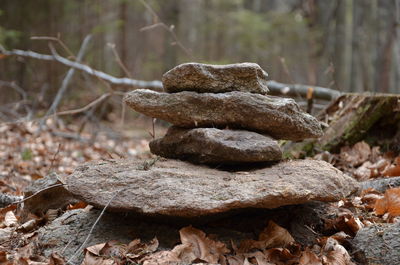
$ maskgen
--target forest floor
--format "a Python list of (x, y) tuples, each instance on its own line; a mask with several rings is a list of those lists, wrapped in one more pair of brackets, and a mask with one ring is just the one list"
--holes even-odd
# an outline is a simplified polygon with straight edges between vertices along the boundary
[[(395, 223), (400, 221), (400, 188), (391, 188), (384, 192), (368, 189), (335, 203), (324, 204), (328, 213), (324, 213), (324, 227), (315, 232), (312, 227), (307, 228), (316, 234), (316, 243), (307, 246), (295, 241), (288, 230), (271, 221), (267, 224), (264, 219), (265, 229), (260, 232), (258, 239), (248, 238), (238, 246), (234, 244), (228, 245), (194, 227), (186, 226), (179, 230), (181, 243), (172, 250), (158, 250), (158, 242), (156, 238), (148, 243), (142, 243), (139, 238), (132, 238), (132, 242), (128, 244), (117, 243), (112, 241), (86, 248), (83, 264), (180, 264), (172, 262), (177, 260), (177, 248), (183, 261), (199, 252), (208, 254), (197, 259), (197, 263), (210, 263), (214, 260), (220, 260), (221, 264), (343, 264), (363, 263), (351, 247), (350, 241), (361, 228), (378, 223)], [(151, 130), (151, 123), (145, 122), (137, 123), (134, 130), (126, 128), (124, 135), (112, 133), (99, 133), (95, 139), (88, 133), (75, 134), (80, 129), (74, 125), (55, 130), (51, 124), (39, 132), (37, 123), (21, 123), (0, 125), (0, 192), (17, 196), (23, 196), (24, 189), (30, 186), (33, 181), (40, 179), (54, 172), (63, 177), (67, 177), (80, 164), (92, 160), (134, 157), (146, 158), (151, 156), (148, 146)], [(22, 218), (19, 210), (21, 205), (15, 204), (0, 209), (0, 264), (66, 264), (66, 258), (56, 253), (46, 257), (35, 249), (33, 242), (36, 235), (35, 231), (55, 219), (31, 214), (27, 218)], [(400, 155), (390, 152), (382, 153), (378, 147), (371, 147), (363, 141), (353, 146), (344, 146), (339, 154), (322, 153), (316, 155), (315, 159), (322, 159), (329, 162), (346, 173), (361, 181), (400, 175)], [(83, 208), (89, 211), (90, 207), (83, 203), (77, 203), (59, 211), (57, 215), (79, 208)], [(158, 135), (164, 134), (165, 128), (157, 126), (156, 131)], [(187, 248), (187, 241), (197, 245), (199, 249)], [(253, 251), (261, 241), (265, 249)], [(229, 252), (234, 254), (227, 256), (221, 261), (221, 256)], [(269, 242), (264, 242), (267, 237)]]

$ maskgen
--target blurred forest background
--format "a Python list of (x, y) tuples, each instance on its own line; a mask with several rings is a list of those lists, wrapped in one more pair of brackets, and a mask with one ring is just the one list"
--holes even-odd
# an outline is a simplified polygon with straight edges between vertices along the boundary
[[(160, 80), (163, 73), (178, 64), (190, 61), (220, 64), (240, 62), (256, 62), (269, 73), (271, 79), (288, 84), (298, 83), (332, 88), (342, 91), (399, 92), (400, 72), (400, 0), (198, 0), (148, 0), (144, 3), (140, 0), (1, 0), (0, 5), (0, 42), (7, 50), (16, 48), (50, 54), (47, 41), (30, 39), (34, 36), (58, 36), (76, 55), (84, 37), (91, 33), (93, 37), (83, 61), (94, 68), (119, 77), (126, 76), (142, 80)], [(59, 63), (12, 56), (0, 59), (0, 80), (17, 84), (32, 98), (40, 99), (44, 105), (50, 105), (68, 69)], [(78, 72), (72, 80), (66, 100), (75, 101), (88, 96), (106, 91), (103, 82)], [(20, 95), (7, 86), (0, 85), (0, 104), (15, 101)], [(117, 62), (115, 51), (128, 70), (123, 70)], [(59, 54), (68, 57), (67, 53), (58, 46)], [(168, 30), (159, 25), (160, 21), (168, 26)], [(153, 12), (159, 16), (158, 21)]]

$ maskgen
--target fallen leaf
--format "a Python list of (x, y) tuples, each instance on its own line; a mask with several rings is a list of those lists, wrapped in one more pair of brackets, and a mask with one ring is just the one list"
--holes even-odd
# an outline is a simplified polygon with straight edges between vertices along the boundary
[(340, 159), (345, 162), (354, 167), (355, 166), (361, 165), (363, 163), (368, 159), (371, 154), (371, 149), (369, 145), (365, 142), (363, 141), (357, 143), (353, 146), (352, 147), (346, 146), (341, 148), (340, 153)]
[(323, 264), (326, 265), (355, 265), (351, 260), (351, 258), (347, 250), (334, 239), (332, 238), (328, 238), (327, 242), (324, 247), (323, 250), (325, 254), (322, 258)]
[(0, 251), (0, 262), (3, 263), (7, 261), (7, 255), (6, 251)]
[(171, 251), (161, 251), (154, 253), (147, 256), (143, 259), (140, 261), (143, 262), (143, 265), (169, 265), (178, 264), (182, 260), (177, 257), (175, 253)]
[(370, 161), (366, 161), (359, 167), (355, 170), (353, 174), (359, 181), (364, 180), (370, 179), (373, 175), (373, 171), (371, 168), (372, 164)]
[(65, 261), (60, 255), (56, 253), (52, 253), (49, 260), (49, 265), (64, 265), (65, 263)]
[(263, 252), (266, 258), (266, 260), (272, 263), (279, 265), (286, 265), (297, 264), (298, 258), (298, 256), (292, 254), (288, 249), (284, 248), (273, 248), (265, 250)]
[(7, 227), (12, 227), (18, 225), (18, 221), (14, 213), (12, 212), (14, 211), (9, 211), (5, 214), (4, 223)]
[(264, 244), (265, 248), (270, 248), (285, 247), (292, 243), (296, 242), (295, 241), (288, 231), (274, 222), (270, 220), (267, 227), (260, 233), (259, 237), (259, 241), (264, 241)]
[(212, 240), (207, 237), (205, 233), (200, 230), (194, 228), (190, 226), (183, 228), (179, 231), (182, 244), (188, 246), (192, 246), (192, 250), (195, 257), (210, 263), (218, 263), (219, 257), (230, 252), (227, 248), (225, 244), (221, 242)]
[(397, 165), (393, 165), (389, 167), (382, 172), (383, 175), (387, 177), (391, 177), (400, 176), (400, 166), (398, 163)]
[(306, 249), (306, 250), (302, 252), (301, 257), (300, 257), (298, 265), (323, 265), (320, 258), (314, 253), (308, 249)]
[(37, 227), (37, 225), (38, 221), (36, 219), (32, 219), (24, 223), (17, 228), (17, 231), (27, 232), (32, 230)]
[(374, 210), (377, 215), (384, 215), (385, 213), (389, 213), (391, 217), (399, 216), (400, 214), (400, 187), (396, 188), (392, 188), (387, 190), (386, 191), (383, 198), (376, 200)]
[(85, 202), (81, 201), (79, 202), (72, 205), (70, 205), (72, 204), (68, 205), (67, 210), (71, 210), (85, 208), (88, 204)]
[(267, 226), (260, 234), (258, 240), (254, 240), (250, 239), (242, 240), (239, 247), (237, 251), (239, 253), (246, 253), (253, 249), (263, 250), (269, 248), (286, 247), (295, 241), (294, 239), (287, 230), (281, 227), (272, 221), (270, 220)]

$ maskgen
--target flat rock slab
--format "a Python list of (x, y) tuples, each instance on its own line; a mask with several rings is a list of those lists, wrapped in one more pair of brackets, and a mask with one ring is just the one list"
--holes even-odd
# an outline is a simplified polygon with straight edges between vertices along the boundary
[(103, 207), (109, 203), (108, 210), (122, 212), (136, 212), (152, 215), (164, 215), (182, 217), (193, 217), (226, 212), (234, 209), (255, 208), (274, 208), (285, 205), (299, 204), (311, 201), (336, 201), (348, 195), (358, 187), (354, 180), (324, 161), (308, 160), (286, 161), (269, 167), (246, 172), (230, 172), (204, 166), (194, 165), (184, 161), (163, 159), (157, 160), (134, 160), (124, 159), (122, 160), (96, 161), (79, 166), (67, 179), (68, 190), (77, 197), (97, 207)]
[(173, 126), (169, 128), (167, 134), (162, 138), (157, 139), (150, 142), (150, 149), (152, 153), (163, 157), (187, 160), (195, 163), (222, 164), (257, 162), (278, 161), (282, 159), (282, 152), (276, 140), (266, 136), (253, 132), (241, 130), (222, 130), (214, 128), (204, 128), (186, 129)]
[(185, 91), (193, 91), (201, 93), (219, 93), (235, 91), (250, 92), (254, 93), (265, 94), (269, 91), (267, 85), (267, 79), (268, 75), (257, 63), (242, 63), (223, 65), (213, 65), (197, 63), (185, 63), (175, 67), (164, 74), (162, 80), (165, 91), (171, 93)]
[(241, 92), (232, 92), (216, 94), (212, 93), (181, 92), (172, 94), (166, 93), (161, 93), (144, 89), (139, 89), (128, 93), (124, 99), (127, 104), (135, 110), (149, 116), (167, 121), (179, 127), (193, 128), (198, 127), (238, 128), (255, 131), (267, 134), (276, 139), (297, 140), (322, 136), (322, 130), (319, 122), (312, 116), (302, 111), (293, 99), (284, 98)]

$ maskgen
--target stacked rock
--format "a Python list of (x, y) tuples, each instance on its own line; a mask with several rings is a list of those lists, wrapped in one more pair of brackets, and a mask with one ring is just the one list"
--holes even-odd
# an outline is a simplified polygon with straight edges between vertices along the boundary
[(167, 121), (173, 124), (169, 129), (164, 137), (150, 142), (150, 149), (152, 153), (168, 158), (187, 160), (194, 163), (219, 164), (229, 164), (278, 161), (282, 159), (282, 152), (276, 140), (282, 139), (297, 141), (322, 136), (322, 130), (318, 121), (312, 116), (302, 111), (294, 100), (266, 95), (269, 91), (267, 85), (267, 73), (256, 63), (243, 63), (217, 66), (197, 63), (186, 63), (178, 66), (165, 73), (162, 79), (165, 93), (142, 89), (135, 90), (126, 95), (125, 102), (135, 110), (149, 116)]

